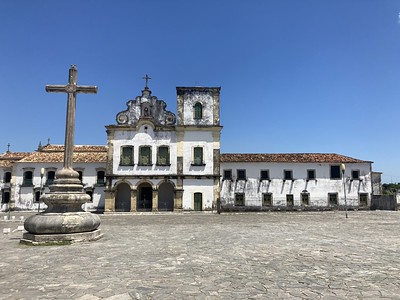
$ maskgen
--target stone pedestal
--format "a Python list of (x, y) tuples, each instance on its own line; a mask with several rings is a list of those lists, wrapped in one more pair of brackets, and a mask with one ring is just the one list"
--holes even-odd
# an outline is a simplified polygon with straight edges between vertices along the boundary
[(102, 234), (99, 228), (100, 222), (99, 216), (82, 210), (82, 206), (85, 202), (90, 201), (90, 196), (83, 192), (83, 187), (79, 179), (79, 174), (72, 169), (64, 168), (57, 172), (54, 184), (50, 186), (50, 193), (44, 195), (39, 199), (47, 204), (48, 208), (42, 213), (33, 215), (26, 219), (24, 226), (28, 233), (24, 234), (21, 243), (30, 244), (58, 244), (97, 240), (101, 238)]

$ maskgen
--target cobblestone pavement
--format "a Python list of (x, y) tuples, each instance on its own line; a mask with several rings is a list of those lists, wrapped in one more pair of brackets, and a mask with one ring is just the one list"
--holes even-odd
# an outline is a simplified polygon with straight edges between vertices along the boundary
[(19, 219), (22, 213), (11, 213), (17, 217), (15, 221), (4, 221), (4, 213), (0, 213), (0, 299), (208, 299), (400, 299), (400, 212), (377, 211), (373, 212), (349, 212), (349, 218), (345, 219), (344, 212), (323, 212), (223, 214), (194, 214), (190, 213), (172, 214), (101, 215), (104, 238), (96, 242), (75, 244), (66, 246), (32, 246), (20, 245), (21, 231), (4, 234), (2, 229), (11, 227), (11, 232), (23, 223)]

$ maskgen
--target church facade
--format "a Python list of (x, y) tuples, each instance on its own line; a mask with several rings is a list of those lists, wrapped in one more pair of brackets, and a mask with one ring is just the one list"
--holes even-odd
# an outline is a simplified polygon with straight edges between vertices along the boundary
[[(372, 171), (372, 162), (335, 154), (220, 154), (221, 127), (220, 122), (220, 87), (177, 87), (177, 114), (168, 111), (166, 103), (154, 96), (146, 84), (140, 95), (126, 103), (127, 107), (116, 115), (116, 123), (106, 126), (107, 146), (74, 146), (74, 167), (79, 173), (85, 192), (92, 197), (83, 209), (101, 212), (214, 211), (218, 209), (229, 211), (293, 209), (330, 209), (345, 205), (355, 208), (369, 208), (373, 194)], [(30, 153), (8, 151), (0, 155), (0, 180), (1, 210), (38, 210), (46, 207), (40, 201), (41, 193), (46, 193), (54, 178), (56, 170), (62, 167), (64, 146), (47, 144)]]

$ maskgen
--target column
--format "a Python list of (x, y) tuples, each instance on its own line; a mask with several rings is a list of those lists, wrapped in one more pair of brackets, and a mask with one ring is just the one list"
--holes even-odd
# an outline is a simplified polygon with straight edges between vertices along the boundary
[(131, 212), (136, 212), (137, 210), (137, 190), (135, 189), (131, 189)]
[(153, 189), (152, 192), (152, 210), (153, 212), (157, 212), (158, 210), (158, 191), (157, 189)]
[(106, 212), (110, 212), (115, 211), (115, 192), (107, 190), (105, 192), (105, 206), (104, 211)]

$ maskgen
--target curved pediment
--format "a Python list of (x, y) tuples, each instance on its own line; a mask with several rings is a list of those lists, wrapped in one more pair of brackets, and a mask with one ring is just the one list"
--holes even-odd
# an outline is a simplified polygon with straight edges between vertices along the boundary
[(167, 104), (163, 100), (159, 100), (156, 96), (151, 96), (151, 92), (147, 87), (142, 91), (142, 95), (135, 98), (135, 100), (129, 100), (126, 104), (128, 108), (126, 110), (122, 111), (117, 114), (116, 119), (118, 125), (136, 125), (141, 120), (148, 120), (157, 125), (165, 126), (166, 125), (174, 125), (176, 121), (176, 115), (170, 111), (166, 110)]

